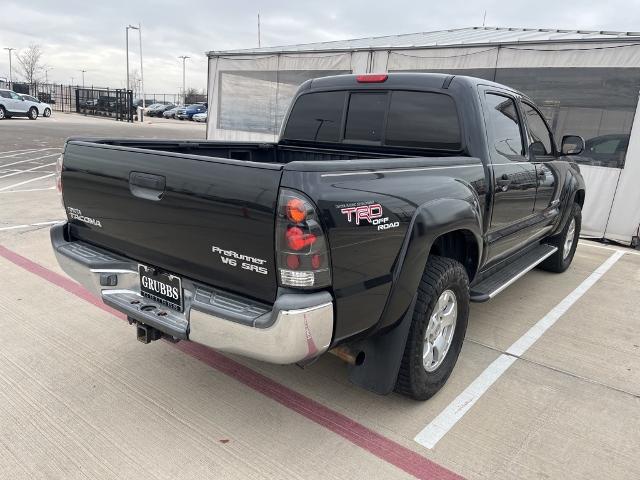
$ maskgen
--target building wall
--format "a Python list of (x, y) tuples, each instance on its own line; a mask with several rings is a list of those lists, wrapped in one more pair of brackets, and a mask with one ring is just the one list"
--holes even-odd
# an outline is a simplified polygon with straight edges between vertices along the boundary
[(276, 141), (282, 120), (297, 87), (307, 79), (330, 74), (409, 71), (444, 72), (470, 75), (506, 84), (529, 95), (540, 107), (559, 141), (566, 134), (579, 134), (587, 140), (587, 149), (580, 159), (588, 187), (583, 224), (584, 232), (593, 237), (605, 237), (629, 243), (640, 223), (640, 189), (634, 186), (640, 178), (640, 126), (632, 133), (640, 88), (640, 46), (629, 42), (582, 43), (414, 49), (410, 50), (283, 54), (210, 57), (209, 84), (210, 111), (207, 132), (209, 139)]

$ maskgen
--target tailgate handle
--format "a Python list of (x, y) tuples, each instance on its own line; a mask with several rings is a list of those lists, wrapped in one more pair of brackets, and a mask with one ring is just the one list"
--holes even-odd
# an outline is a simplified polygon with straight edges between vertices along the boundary
[(129, 178), (129, 185), (131, 193), (135, 196), (141, 198), (154, 201), (159, 201), (164, 193), (166, 184), (166, 178), (163, 176), (140, 172), (131, 172)]

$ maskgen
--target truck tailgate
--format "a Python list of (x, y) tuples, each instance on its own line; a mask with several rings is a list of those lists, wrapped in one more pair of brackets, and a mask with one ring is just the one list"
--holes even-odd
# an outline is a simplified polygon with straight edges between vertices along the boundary
[(281, 174), (281, 165), (162, 152), (79, 141), (69, 141), (64, 152), (64, 167), (62, 175), (63, 196), (72, 238), (85, 241), (115, 252), (149, 266), (268, 302), (275, 301), (277, 286), (274, 252), (275, 213)]

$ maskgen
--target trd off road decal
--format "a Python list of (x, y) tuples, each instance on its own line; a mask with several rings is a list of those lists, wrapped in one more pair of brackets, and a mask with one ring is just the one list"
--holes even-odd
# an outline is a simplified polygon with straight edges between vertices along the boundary
[(348, 204), (336, 205), (340, 212), (345, 215), (348, 222), (358, 225), (363, 224), (368, 224), (376, 226), (379, 231), (386, 230), (399, 227), (399, 222), (390, 222), (388, 217), (383, 217), (384, 213), (382, 205), (373, 201)]

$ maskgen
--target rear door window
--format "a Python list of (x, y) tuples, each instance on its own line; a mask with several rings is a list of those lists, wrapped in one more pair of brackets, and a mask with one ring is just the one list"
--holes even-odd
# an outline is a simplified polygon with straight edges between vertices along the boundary
[(345, 141), (350, 141), (381, 142), (383, 136), (385, 113), (387, 106), (387, 92), (379, 93), (367, 92), (365, 93), (352, 93), (350, 97), (345, 132)]
[(296, 102), (288, 119), (283, 136), (288, 139), (308, 141), (327, 142), (340, 142), (340, 132), (344, 108), (346, 91), (324, 92), (302, 95)]
[(420, 148), (459, 150), (461, 146), (461, 139), (460, 126), (457, 111), (453, 99), (447, 95), (427, 92), (393, 91), (389, 111), (386, 138), (386, 144), (392, 146), (402, 146)]

